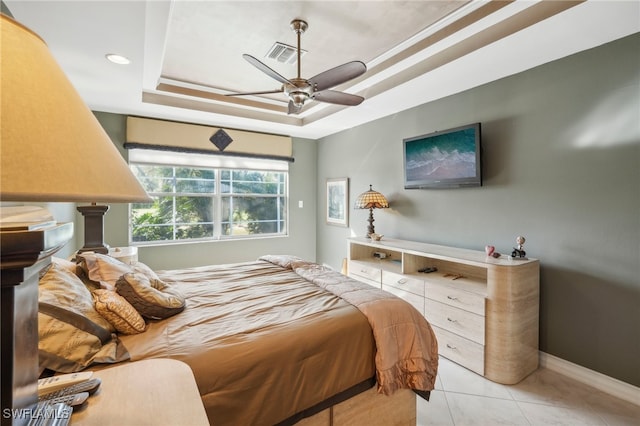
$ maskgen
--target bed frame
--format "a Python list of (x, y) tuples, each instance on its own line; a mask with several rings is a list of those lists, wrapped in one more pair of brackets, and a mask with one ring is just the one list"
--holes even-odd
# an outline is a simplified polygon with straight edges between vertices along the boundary
[(397, 390), (392, 396), (380, 395), (374, 387), (351, 398), (328, 408), (312, 416), (302, 420), (295, 424), (301, 426), (357, 426), (364, 425), (373, 426), (377, 425), (394, 426), (416, 426), (416, 395), (413, 391), (406, 389)]

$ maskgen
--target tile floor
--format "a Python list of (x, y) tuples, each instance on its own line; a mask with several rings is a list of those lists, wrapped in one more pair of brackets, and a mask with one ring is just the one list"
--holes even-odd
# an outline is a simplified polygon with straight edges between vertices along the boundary
[(612, 396), (548, 369), (540, 369), (516, 385), (503, 385), (492, 382), (446, 359), (441, 357), (436, 385), (429, 402), (425, 401), (418, 397), (417, 414), (417, 426), (464, 426), (479, 425), (483, 426), (506, 425), (567, 425), (572, 426), (595, 425), (640, 425), (640, 405), (635, 405)]

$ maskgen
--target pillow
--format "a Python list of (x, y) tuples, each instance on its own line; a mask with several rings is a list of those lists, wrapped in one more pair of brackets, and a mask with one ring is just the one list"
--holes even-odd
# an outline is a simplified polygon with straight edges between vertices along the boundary
[(185, 301), (183, 296), (174, 288), (158, 279), (152, 279), (141, 273), (126, 273), (116, 282), (116, 292), (122, 296), (143, 316), (150, 319), (163, 319), (181, 312), (185, 306)]
[(39, 284), (38, 341), (40, 368), (53, 370), (58, 372), (69, 373), (82, 370), (93, 363), (110, 363), (128, 359), (129, 355), (112, 331), (116, 331), (111, 324), (95, 310), (91, 293), (77, 276), (63, 267), (54, 263), (40, 279)]
[(100, 314), (112, 324), (118, 332), (125, 334), (138, 334), (146, 330), (146, 324), (144, 320), (131, 304), (115, 292), (110, 290), (98, 289), (93, 292), (96, 310)]
[(119, 277), (128, 272), (132, 271), (130, 266), (108, 255), (86, 252), (88, 253), (81, 253), (77, 255), (79, 268), (83, 271), (88, 279), (100, 285), (100, 287), (112, 290), (115, 288), (115, 283)]
[(77, 264), (69, 260), (53, 256), (51, 259), (52, 263), (57, 265), (75, 274), (76, 274), (77, 268)]
[(141, 273), (146, 276), (150, 279), (153, 279), (158, 280), (159, 278), (157, 274), (147, 265), (141, 262), (136, 261), (132, 261), (130, 264), (133, 270), (133, 272)]
[(295, 265), (302, 263), (303, 265), (310, 262), (306, 261), (299, 257), (291, 255), (264, 255), (258, 258), (258, 260), (266, 261), (284, 268), (293, 270)]
[(114, 290), (116, 281), (125, 273), (136, 272), (142, 273), (152, 279), (158, 279), (158, 276), (146, 265), (140, 262), (135, 261), (130, 264), (127, 264), (113, 257), (103, 254), (86, 252), (77, 255), (79, 262), (79, 267), (89, 280), (98, 284), (102, 288)]

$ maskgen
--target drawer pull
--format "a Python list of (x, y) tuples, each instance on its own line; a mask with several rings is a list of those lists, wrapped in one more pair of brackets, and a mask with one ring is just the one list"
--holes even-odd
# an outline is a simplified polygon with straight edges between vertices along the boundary
[(450, 296), (448, 294), (447, 299), (456, 301), (460, 301), (459, 300), (457, 297), (451, 296)]
[(397, 282), (397, 284), (405, 284), (407, 281), (407, 279), (406, 279), (402, 278), (404, 279), (399, 279)]
[(453, 319), (449, 317), (447, 317), (447, 319), (448, 321), (453, 323), (457, 323), (457, 320)]
[(446, 343), (447, 348), (454, 350), (457, 350), (457, 347), (451, 345), (447, 343), (447, 345)]

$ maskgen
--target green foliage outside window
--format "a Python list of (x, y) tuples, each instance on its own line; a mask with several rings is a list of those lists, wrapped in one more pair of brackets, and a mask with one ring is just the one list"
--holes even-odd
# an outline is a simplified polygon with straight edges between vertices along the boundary
[(148, 192), (154, 199), (153, 203), (137, 203), (131, 205), (131, 237), (133, 242), (205, 239), (260, 234), (286, 234), (286, 172), (214, 169), (132, 164), (131, 169)]

